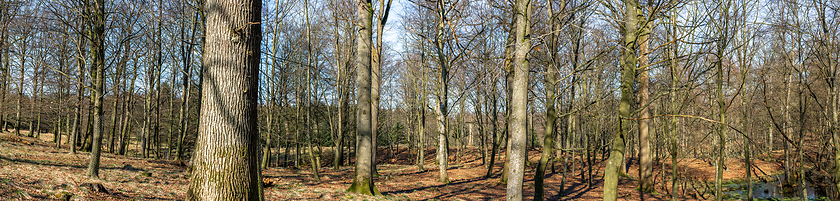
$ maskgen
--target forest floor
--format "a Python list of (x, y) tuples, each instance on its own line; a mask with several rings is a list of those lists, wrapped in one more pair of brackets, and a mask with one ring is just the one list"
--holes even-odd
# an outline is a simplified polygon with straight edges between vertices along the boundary
[[(56, 149), (54, 143), (34, 138), (18, 136), (5, 132), (0, 134), (0, 200), (58, 200), (62, 194), (73, 194), (73, 200), (184, 200), (189, 178), (186, 167), (177, 162), (136, 158), (103, 153), (99, 180), (84, 177), (89, 153), (71, 154), (66, 148)], [(425, 171), (421, 171), (409, 161), (404, 148), (395, 152), (382, 148), (379, 152), (379, 177), (375, 177), (375, 185), (385, 196), (375, 198), (344, 192), (352, 181), (353, 166), (345, 166), (336, 171), (331, 167), (325, 167), (320, 170), (321, 182), (316, 182), (310, 168), (272, 168), (263, 171), (266, 200), (504, 200), (506, 186), (499, 182), (503, 161), (496, 161), (493, 177), (485, 180), (486, 166), (482, 165), (478, 148), (467, 148), (456, 162), (455, 149), (450, 152), (449, 185), (438, 181), (439, 169), (434, 165), (435, 150), (430, 148), (426, 151)], [(562, 174), (548, 171), (545, 183), (547, 200), (600, 200), (602, 195), (604, 162), (597, 163), (592, 186), (588, 187), (577, 160), (575, 176), (570, 170), (566, 183), (565, 196), (560, 196)], [(707, 182), (713, 180), (714, 168), (710, 160), (680, 159), (680, 174), (689, 176), (677, 184), (683, 200), (697, 200), (710, 199), (712, 195)], [(624, 176), (620, 178), (618, 195), (621, 200), (668, 200), (667, 189), (671, 186), (663, 181), (663, 173), (669, 175), (671, 169), (666, 165), (663, 172), (660, 165), (655, 165), (654, 174), (657, 192), (641, 194), (635, 189), (637, 185), (636, 176)], [(539, 150), (529, 152), (530, 166), (526, 167), (524, 190), (526, 201), (534, 198), (534, 174), (539, 158)], [(742, 180), (744, 174), (743, 161), (730, 158), (723, 178), (728, 181)], [(761, 177), (780, 172), (781, 166), (777, 163), (756, 160), (755, 175)], [(638, 175), (636, 163), (631, 162), (626, 175)], [(101, 184), (107, 192), (99, 191), (95, 184)], [(321, 161), (330, 161), (331, 156), (324, 156)], [(52, 139), (43, 135), (41, 139)]]

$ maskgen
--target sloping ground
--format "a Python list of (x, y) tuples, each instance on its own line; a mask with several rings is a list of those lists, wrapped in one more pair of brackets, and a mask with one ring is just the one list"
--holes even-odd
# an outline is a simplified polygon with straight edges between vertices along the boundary
[[(31, 138), (15, 136), (4, 132), (0, 137), (0, 198), (23, 200), (57, 200), (63, 194), (72, 194), (74, 200), (184, 200), (188, 177), (185, 167), (173, 162), (149, 160), (107, 154), (103, 154), (102, 161), (101, 180), (91, 180), (84, 176), (88, 159), (88, 153), (70, 154), (66, 148), (54, 149), (54, 144)], [(425, 171), (419, 171), (418, 167), (406, 161), (382, 157), (380, 164), (387, 160), (402, 165), (384, 164), (378, 166), (381, 177), (375, 178), (376, 187), (386, 196), (374, 198), (343, 192), (352, 183), (353, 167), (343, 167), (337, 171), (325, 166), (321, 171), (321, 182), (315, 182), (310, 169), (272, 168), (263, 172), (266, 187), (266, 200), (489, 200), (503, 200), (505, 193), (505, 185), (497, 182), (503, 161), (497, 161), (493, 178), (483, 179), (486, 169), (481, 163), (479, 150), (471, 147), (462, 155), (460, 164), (454, 164), (455, 149), (451, 151), (451, 167), (448, 173), (452, 183), (445, 185), (437, 181), (438, 169), (434, 164), (434, 150), (428, 148)], [(566, 181), (566, 196), (562, 198), (559, 194), (562, 175), (549, 173), (545, 183), (548, 200), (600, 200), (602, 192), (604, 163), (597, 166), (595, 179), (591, 187), (587, 187), (579, 170)], [(713, 165), (701, 160), (681, 159), (680, 174), (691, 175), (693, 179), (679, 185), (686, 190), (682, 200), (709, 199), (711, 194), (695, 193), (704, 191), (701, 183), (692, 181), (710, 180), (714, 173)], [(526, 168), (525, 199), (532, 200), (534, 188), (534, 170), (540, 154), (533, 150), (529, 155), (532, 165)], [(637, 182), (623, 177), (619, 185), (619, 197), (624, 200), (639, 200), (642, 196), (635, 189)], [(740, 178), (744, 170), (741, 161), (730, 159), (725, 176), (726, 180)], [(778, 171), (778, 165), (757, 161), (757, 166), (768, 173)], [(660, 169), (656, 168), (657, 192), (667, 192), (663, 183)], [(643, 195), (646, 200), (667, 200), (667, 195), (655, 193)], [(101, 184), (108, 192), (99, 192), (90, 184)], [(635, 164), (631, 163), (628, 175), (637, 175)], [(405, 156), (405, 150), (401, 149), (395, 156)], [(670, 168), (666, 166), (665, 174), (669, 174)], [(329, 155), (321, 160), (330, 160)], [(380, 149), (380, 155), (387, 153)]]

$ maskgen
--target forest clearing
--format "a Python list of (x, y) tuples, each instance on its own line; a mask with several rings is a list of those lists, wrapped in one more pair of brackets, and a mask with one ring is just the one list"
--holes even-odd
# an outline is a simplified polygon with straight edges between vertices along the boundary
[(840, 200), (840, 0), (180, 0), (0, 0), (0, 200), (187, 200), (191, 201), (266, 200), (536, 200)]
[[(58, 200), (65, 192), (73, 195), (72, 200), (184, 200), (188, 179), (185, 165), (170, 161), (142, 159), (135, 157), (103, 154), (103, 174), (100, 181), (83, 177), (88, 154), (71, 154), (65, 149), (56, 149), (54, 144), (44, 139), (51, 139), (51, 133), (43, 133), (41, 140), (28, 137), (19, 137), (5, 131), (0, 136), (0, 198), (18, 200)], [(308, 168), (269, 168), (263, 171), (266, 200), (484, 200), (502, 200), (506, 190), (498, 181), (498, 176), (501, 172), (498, 167), (493, 177), (485, 179), (486, 168), (475, 155), (479, 155), (475, 147), (469, 147), (460, 163), (449, 167), (453, 183), (445, 184), (435, 180), (434, 166), (421, 173), (416, 166), (405, 161), (405, 149), (396, 152), (396, 158), (383, 159), (379, 169), (380, 175), (374, 181), (385, 197), (375, 197), (346, 192), (346, 188), (352, 181), (352, 167), (341, 167), (338, 172), (330, 168), (323, 168), (321, 183), (314, 181)], [(577, 176), (569, 177), (565, 197), (550, 189), (559, 189), (561, 175), (549, 174), (546, 181), (547, 200), (601, 200), (603, 163), (599, 163), (592, 186), (588, 187), (578, 168)], [(711, 192), (700, 181), (709, 182), (713, 180), (714, 167), (705, 161), (694, 159), (683, 159), (680, 171), (693, 176), (694, 187), (688, 186), (685, 195), (679, 200), (704, 200), (710, 198)], [(633, 190), (638, 181), (624, 176), (620, 183), (619, 200), (641, 200), (639, 191)], [(757, 177), (778, 174), (782, 167), (777, 163), (755, 160)], [(724, 177), (726, 181), (743, 180), (743, 161), (732, 159)], [(532, 165), (525, 175), (526, 180), (525, 191), (526, 199), (532, 199), (534, 169)], [(668, 200), (667, 196), (657, 193), (648, 193), (644, 195), (647, 200)], [(84, 184), (102, 184), (108, 193), (92, 190)], [(630, 165), (628, 175), (637, 174), (638, 166)], [(389, 155), (389, 150), (380, 149), (381, 156)], [(659, 181), (661, 176), (657, 167), (655, 178)], [(427, 164), (433, 164), (433, 157), (427, 157)], [(538, 157), (531, 157), (531, 164), (538, 162)], [(663, 191), (662, 185), (657, 185), (658, 191)], [(433, 155), (435, 150), (430, 148), (429, 153)], [(531, 156), (539, 156), (533, 150)]]

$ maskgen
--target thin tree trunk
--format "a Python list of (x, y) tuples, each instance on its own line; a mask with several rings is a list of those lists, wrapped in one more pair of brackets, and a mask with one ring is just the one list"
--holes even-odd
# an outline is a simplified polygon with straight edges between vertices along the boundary
[[(119, 85), (117, 85), (115, 90), (115, 94), (113, 108), (112, 119), (111, 124), (111, 128), (109, 131), (109, 135), (108, 143), (109, 153), (114, 153), (115, 149), (114, 144), (115, 146), (115, 140), (116, 130), (118, 126), (118, 118), (119, 118), (117, 114), (119, 111), (119, 103), (120, 97)], [(117, 79), (119, 80), (119, 76), (117, 76), (118, 78)]]
[(128, 89), (126, 100), (124, 101), (123, 108), (124, 113), (123, 122), (120, 134), (120, 142), (118, 150), (118, 155), (125, 155), (126, 151), (126, 145), (130, 144), (131, 136), (130, 132), (131, 128), (132, 113), (134, 104), (133, 100), (134, 94), (134, 90), (135, 84), (132, 84), (135, 82), (138, 75), (137, 71), (138, 67), (137, 68), (136, 63), (133, 68), (133, 75), (129, 83), (129, 91)]
[[(7, 48), (3, 48), (5, 49), (0, 50), (0, 58), (3, 61), (0, 61), (0, 65), (2, 65), (2, 71), (0, 74), (2, 81), (2, 89), (0, 89), (0, 93), (2, 93), (0, 100), (0, 104), (7, 105), (7, 95), (9, 92), (9, 88), (11, 76), (10, 72), (9, 59), (9, 52)], [(0, 121), (2, 121), (2, 130), (0, 133), (6, 132), (9, 123), (6, 117), (6, 112), (5, 107), (0, 107)], [(5, 29), (0, 30), (0, 45), (5, 46), (8, 40), (7, 29), (3, 28)]]
[(92, 91), (93, 107), (93, 129), (92, 144), (90, 160), (87, 171), (87, 176), (94, 178), (98, 178), (102, 140), (102, 136), (104, 132), (103, 121), (104, 121), (103, 100), (105, 76), (105, 25), (105, 4), (104, 0), (95, 0), (93, 3), (88, 0), (87, 4), (91, 6), (88, 11), (91, 17), (90, 28), (91, 50), (92, 70), (92, 83), (94, 87)]
[[(669, 146), (671, 161), (671, 186), (669, 196), (672, 201), (676, 201), (678, 178), (678, 157), (679, 145), (677, 139), (677, 117), (671, 117), (668, 119), (666, 132), (668, 133)], [(668, 45), (667, 52), (668, 64), (670, 80), (669, 87), (669, 113), (673, 115), (678, 113), (677, 97), (677, 88), (679, 84), (678, 79), (682, 76), (677, 73), (676, 49), (677, 45), (675, 44)], [(675, 19), (675, 15), (670, 15), (669, 18), (670, 26), (668, 27), (669, 37), (668, 35), (669, 40), (676, 38), (676, 26), (674, 25)], [(670, 13), (674, 14), (675, 10)]]
[(494, 95), (492, 95), (492, 100), (491, 102), (492, 106), (492, 110), (490, 113), (492, 119), (490, 125), (491, 125), (492, 147), (490, 153), (489, 163), (487, 167), (487, 172), (486, 170), (485, 178), (491, 178), (495, 164), (496, 155), (497, 155), (501, 141), (500, 139), (501, 137), (497, 131), (498, 113), (498, 105), (496, 92), (495, 87), (495, 81), (492, 85), (494, 89)]
[[(715, 54), (717, 58), (715, 62), (715, 66), (717, 70), (716, 77), (716, 101), (718, 105), (719, 121), (724, 123), (724, 124), (715, 125), (718, 138), (718, 146), (717, 151), (718, 156), (716, 165), (715, 184), (715, 200), (722, 200), (723, 198), (722, 184), (725, 161), (725, 154), (727, 138), (726, 133), (725, 119), (726, 115), (726, 104), (723, 90), (724, 70), (723, 62), (724, 58), (724, 52), (727, 48), (728, 34), (729, 29), (728, 25), (728, 21), (724, 21), (722, 26), (723, 26), (718, 40)], [(729, 5), (725, 5), (720, 8), (723, 16), (729, 16)]]
[[(87, 53), (85, 52), (87, 41), (83, 34), (79, 34), (77, 49), (78, 53), (77, 58), (77, 80), (78, 78), (76, 107), (75, 108), (72, 128), (71, 135), (69, 139), (70, 143), (70, 147), (71, 153), (76, 153), (76, 147), (80, 137), (80, 133), (79, 128), (81, 118), (83, 99), (85, 88), (85, 78), (84, 74), (85, 70)], [(83, 33), (83, 31), (79, 33)]]
[[(188, 43), (187, 49), (182, 52), (185, 58), (183, 60), (182, 82), (184, 86), (182, 93), (183, 100), (181, 106), (179, 117), (179, 123), (181, 128), (177, 145), (177, 150), (176, 161), (184, 161), (184, 142), (189, 132), (189, 123), (190, 105), (192, 85), (190, 78), (192, 74), (192, 54), (194, 47), (194, 43)], [(198, 21), (192, 24), (190, 40), (194, 41), (196, 37), (196, 33), (198, 29)], [(197, 20), (199, 14), (197, 11), (191, 20)], [(183, 49), (184, 43), (181, 43)]]
[[(320, 182), (319, 170), (319, 166), (313, 152), (312, 141), (312, 128), (313, 122), (317, 128), (317, 123), (314, 123), (312, 119), (312, 114), (313, 102), (312, 98), (315, 94), (312, 85), (313, 85), (311, 76), (314, 63), (312, 60), (312, 55), (311, 30), (311, 25), (309, 19), (309, 0), (304, 0), (304, 5), (305, 11), (304, 11), (307, 29), (307, 34), (306, 32), (308, 52), (307, 62), (308, 62), (306, 73), (307, 83), (305, 96), (307, 105), (306, 112), (306, 130), (307, 144), (311, 166), (313, 171), (313, 175), (316, 181)], [(374, 140), (376, 127), (373, 127)], [(375, 151), (372, 157), (375, 157)], [(373, 113), (376, 110), (372, 110)], [(372, 163), (375, 165), (375, 161)]]
[[(555, 92), (556, 78), (555, 68), (556, 64), (556, 53), (555, 53), (557, 42), (556, 43), (557, 35), (552, 1), (547, 1), (548, 9), (547, 11), (549, 22), (548, 21), (549, 30), (552, 31), (547, 42), (549, 54), (549, 64), (546, 68), (544, 83), (546, 97), (545, 104), (546, 108), (543, 141), (543, 149), (535, 176), (535, 191), (534, 200), (545, 200), (544, 184), (545, 171), (550, 159), (552, 158), (553, 147), (555, 135), (555, 126), (556, 122), (555, 103), (556, 96)], [(559, 191), (560, 196), (564, 196), (564, 186), (561, 184)], [(565, 2), (561, 2), (561, 11), (563, 10)]]
[(372, 146), (374, 154), (372, 156), (372, 172), (374, 176), (378, 176), (376, 157), (376, 153), (378, 144), (377, 142), (379, 122), (378, 119), (381, 84), (381, 77), (380, 73), (381, 69), (381, 56), (383, 48), (382, 42), (383, 40), (384, 26), (386, 25), (391, 5), (392, 0), (387, 0), (387, 4), (385, 4), (385, 0), (379, 0), (379, 1), (376, 31), (376, 45), (373, 49), (372, 54), (371, 91), (372, 106), (371, 113), (371, 124), (372, 128), (373, 144)]
[[(274, 129), (273, 126), (273, 109), (270, 105), (266, 110), (267, 115), (266, 116), (266, 128), (268, 128), (264, 131), (266, 139), (266, 142), (263, 149), (262, 153), (263, 155), (261, 161), (261, 169), (267, 169), (269, 166), (271, 151), (272, 133)], [(273, 104), (273, 102), (271, 103), (267, 103), (269, 104)]]
[[(22, 101), (24, 97), (23, 91), (23, 87), (25, 71), (25, 64), (27, 55), (27, 51), (28, 37), (30, 36), (24, 36), (21, 41), (20, 60), (20, 65), (19, 80), (17, 88), (18, 95), (17, 99), (15, 120), (16, 120), (15, 128), (14, 132), (16, 136), (20, 136), (21, 119), (22, 107)], [(31, 136), (32, 130), (30, 129), (29, 135)]]

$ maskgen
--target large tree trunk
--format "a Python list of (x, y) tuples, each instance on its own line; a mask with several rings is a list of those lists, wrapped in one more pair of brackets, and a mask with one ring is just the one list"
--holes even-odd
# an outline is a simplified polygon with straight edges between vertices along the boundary
[(437, 158), (439, 165), (439, 181), (443, 183), (450, 183), (447, 172), (448, 166), (448, 131), (446, 122), (448, 115), (448, 88), (449, 64), (447, 56), (444, 52), (445, 45), (444, 44), (445, 23), (446, 11), (444, 1), (437, 1), (435, 10), (437, 15), (436, 30), (434, 41), (440, 70), (440, 75), (438, 78), (438, 86), (437, 107), (435, 107), (436, 117), (438, 125), (438, 142)]
[(357, 44), (356, 62), (357, 76), (357, 108), (357, 132), (355, 176), (352, 184), (347, 191), (357, 193), (369, 195), (382, 195), (374, 185), (372, 178), (371, 165), (372, 153), (372, 139), (371, 110), (371, 92), (371, 61), (372, 25), (371, 0), (360, 0), (356, 1), (358, 33), (356, 40)]
[(641, 35), (639, 37), (639, 54), (641, 54), (639, 62), (638, 83), (637, 85), (639, 97), (638, 107), (640, 107), (639, 118), (638, 122), (639, 134), (639, 190), (645, 193), (649, 193), (655, 191), (652, 175), (653, 161), (651, 156), (650, 143), (650, 105), (650, 62), (649, 55), (650, 33), (654, 24), (652, 20), (648, 20), (646, 24), (642, 25)]
[(633, 87), (635, 80), (635, 75), (637, 60), (636, 51), (638, 15), (638, 0), (625, 0), (625, 12), (622, 48), (621, 77), (620, 82), (621, 96), (619, 104), (619, 118), (617, 130), (613, 139), (611, 151), (606, 165), (604, 187), (603, 200), (610, 201), (615, 201), (617, 198), (617, 189), (619, 172), (624, 160), (625, 148), (625, 143), (630, 124), (630, 107), (633, 100)]
[(103, 130), (104, 113), (103, 108), (103, 99), (105, 76), (105, 23), (105, 4), (104, 0), (96, 0), (93, 2), (86, 0), (88, 12), (91, 17), (90, 26), (91, 31), (89, 37), (91, 41), (92, 78), (92, 83), (94, 87), (92, 91), (93, 109), (93, 130), (91, 154), (87, 170), (87, 176), (94, 178), (98, 178)]
[(258, 127), (258, 114), (259, 73), (261, 32), (261, 0), (209, 0), (205, 3), (214, 9), (208, 9), (206, 22), (207, 30), (206, 38), (207, 44), (202, 60), (204, 71), (202, 85), (207, 90), (202, 90), (201, 109), (196, 151), (191, 163), (193, 169), (186, 200), (263, 200), (261, 173), (259, 169), (258, 151), (260, 147)]
[(517, 0), (514, 10), (514, 16), (516, 20), (515, 27), (515, 57), (513, 87), (511, 99), (511, 115), (509, 145), (509, 175), (507, 184), (506, 197), (507, 200), (523, 200), (523, 193), (524, 170), (527, 159), (526, 141), (527, 139), (527, 126), (526, 122), (527, 114), (527, 100), (529, 68), (530, 34), (530, 18), (531, 0)]

